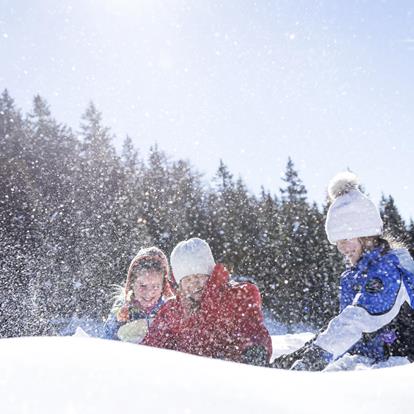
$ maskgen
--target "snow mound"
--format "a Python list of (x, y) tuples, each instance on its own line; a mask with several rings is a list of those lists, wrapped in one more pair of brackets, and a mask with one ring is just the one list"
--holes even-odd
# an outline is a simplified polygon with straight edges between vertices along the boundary
[(414, 364), (376, 370), (317, 373), (285, 371), (244, 365), (136, 345), (87, 337), (32, 337), (0, 340), (0, 410), (1, 414), (18, 413), (125, 413), (286, 413), (371, 413), (382, 414), (411, 412), (414, 405), (414, 394), (411, 387), (414, 382)]

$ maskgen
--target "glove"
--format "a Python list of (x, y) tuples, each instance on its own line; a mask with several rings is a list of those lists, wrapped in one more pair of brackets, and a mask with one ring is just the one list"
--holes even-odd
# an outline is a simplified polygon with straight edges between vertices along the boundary
[(300, 359), (296, 360), (293, 364), (290, 369), (300, 371), (322, 371), (332, 360), (332, 354), (331, 354), (313, 343), (312, 343), (304, 347), (302, 355)]
[(289, 354), (284, 354), (274, 359), (272, 363), (269, 365), (271, 368), (282, 369), (290, 369), (295, 362), (301, 359), (302, 356), (304, 352), (304, 348), (300, 348), (300, 349)]
[(290, 369), (295, 362), (301, 359), (305, 352), (311, 345), (316, 338), (312, 338), (311, 340), (307, 342), (300, 348), (288, 354), (283, 354), (273, 360), (273, 362), (269, 365), (271, 368), (282, 369)]
[(148, 329), (147, 321), (144, 319), (141, 319), (127, 323), (119, 328), (117, 334), (118, 338), (122, 341), (136, 343), (140, 343), (147, 333)]
[(268, 365), (268, 361), (269, 359), (267, 351), (265, 347), (258, 345), (257, 345), (247, 348), (243, 353), (241, 362), (247, 364), (258, 366), (266, 366)]

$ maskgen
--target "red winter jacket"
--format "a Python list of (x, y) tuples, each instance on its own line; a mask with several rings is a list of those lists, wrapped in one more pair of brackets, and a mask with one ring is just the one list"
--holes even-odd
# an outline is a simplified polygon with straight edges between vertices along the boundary
[(142, 343), (146, 345), (175, 350), (204, 356), (242, 362), (244, 351), (255, 346), (262, 346), (267, 352), (268, 361), (272, 353), (271, 339), (263, 321), (263, 315), (261, 309), (261, 299), (260, 294), (256, 286), (250, 283), (237, 284), (229, 282), (229, 275), (223, 265), (217, 264), (205, 287), (199, 309), (186, 318), (184, 309), (178, 297), (167, 302), (159, 311)]

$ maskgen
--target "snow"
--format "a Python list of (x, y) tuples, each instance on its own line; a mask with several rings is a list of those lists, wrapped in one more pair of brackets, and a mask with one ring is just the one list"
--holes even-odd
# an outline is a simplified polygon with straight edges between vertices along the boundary
[(273, 351), (272, 360), (280, 355), (292, 352), (297, 349), (298, 349), (314, 336), (314, 333), (305, 332), (304, 333), (294, 334), (276, 335), (272, 336), (272, 343)]
[[(411, 412), (414, 404), (414, 394), (411, 387), (414, 382), (414, 364), (372, 370), (317, 373), (287, 371), (257, 367), (194, 356), (177, 352), (83, 336), (81, 331), (77, 337), (37, 337), (0, 339), (0, 410), (1, 414), (18, 413), (146, 413), (307, 413), (371, 413), (382, 414)], [(283, 336), (272, 339), (286, 348), (295, 347), (310, 334), (297, 336)]]

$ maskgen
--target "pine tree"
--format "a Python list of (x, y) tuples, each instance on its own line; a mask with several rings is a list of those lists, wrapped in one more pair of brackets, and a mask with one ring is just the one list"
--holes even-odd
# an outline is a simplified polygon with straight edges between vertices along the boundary
[(282, 202), (292, 205), (305, 203), (307, 198), (307, 192), (305, 187), (299, 177), (298, 173), (295, 169), (294, 164), (291, 158), (289, 156), (284, 177), (282, 179), (286, 185), (286, 187), (280, 189)]
[(393, 198), (390, 194), (387, 199), (383, 193), (380, 203), (380, 211), (384, 224), (384, 231), (392, 238), (399, 241), (404, 241), (406, 238), (406, 228), (405, 223), (400, 214)]
[(91, 317), (96, 317), (107, 305), (105, 294), (109, 290), (114, 278), (120, 279), (124, 264), (115, 259), (125, 247), (119, 239), (117, 225), (119, 213), (117, 209), (118, 201), (121, 196), (123, 174), (121, 162), (111, 144), (112, 138), (109, 129), (102, 124), (102, 115), (91, 102), (82, 117), (81, 130), (82, 145), (77, 172), (77, 185), (75, 197), (75, 203), (78, 209), (76, 226), (80, 236), (76, 246), (80, 252), (76, 257), (76, 264), (77, 270), (72, 276), (72, 291), (77, 304), (74, 314), (85, 314)]
[(27, 163), (24, 158), (25, 136), (22, 117), (20, 111), (15, 108), (14, 102), (7, 90), (4, 90), (0, 98), (0, 228), (0, 283), (2, 287), (0, 291), (0, 337), (11, 336), (18, 336), (29, 323), (31, 318), (30, 301), (28, 290), (30, 276), (26, 269), (26, 263), (32, 256), (32, 237), (30, 231), (33, 221), (28, 179), (29, 175)]
[(167, 190), (169, 209), (169, 214), (172, 226), (172, 243), (168, 249), (172, 249), (177, 242), (193, 237), (206, 237), (206, 223), (208, 220), (204, 207), (203, 187), (201, 181), (201, 175), (194, 171), (191, 165), (186, 161), (180, 160), (172, 164), (170, 180), (171, 184)]
[(273, 275), (270, 279), (275, 287), (272, 308), (272, 313), (280, 320), (290, 325), (301, 323), (309, 324), (316, 327), (320, 326), (337, 312), (338, 294), (337, 278), (341, 271), (341, 260), (337, 250), (330, 246), (325, 233), (324, 226), (326, 211), (320, 212), (318, 206), (314, 203), (310, 205), (307, 201), (307, 192), (292, 161), (289, 157), (285, 175), (282, 179), (286, 185), (281, 190), (281, 202), (276, 215), (276, 224), (272, 226), (278, 229), (273, 243), (277, 252), (274, 258)]
[(316, 204), (312, 204), (309, 216), (308, 255), (306, 260), (308, 265), (304, 300), (305, 304), (307, 320), (314, 326), (319, 328), (332, 318), (337, 312), (338, 308), (339, 276), (343, 270), (343, 261), (341, 256), (335, 246), (330, 245), (325, 232), (325, 220), (327, 211), (327, 207), (321, 212)]
[(279, 276), (280, 270), (277, 259), (280, 249), (281, 232), (279, 219), (280, 209), (280, 203), (276, 196), (273, 196), (262, 188), (261, 196), (258, 201), (256, 211), (258, 231), (255, 254), (253, 259), (254, 267), (253, 273), (256, 275), (256, 280), (262, 295), (263, 304), (265, 309), (269, 311), (275, 319), (280, 319), (278, 304), (285, 299), (279, 296), (282, 281)]
[(53, 119), (47, 102), (39, 96), (35, 96), (33, 103), (33, 109), (26, 119), (26, 135), (27, 139), (26, 154), (30, 166), (32, 201), (32, 206), (35, 218), (32, 233), (38, 246), (34, 254), (38, 260), (29, 261), (27, 268), (31, 272), (30, 286), (31, 304), (37, 333), (47, 333), (49, 329), (48, 321), (58, 314), (64, 303), (61, 299), (61, 291), (67, 289), (66, 280), (61, 275), (68, 270), (71, 257), (69, 253), (70, 249), (70, 236), (72, 221), (72, 197), (74, 189), (74, 183), (70, 173), (75, 163), (78, 148), (76, 140), (69, 129), (60, 125)]
[(251, 253), (255, 248), (255, 243), (257, 232), (257, 228), (255, 214), (255, 202), (254, 197), (250, 196), (245, 185), (240, 178), (235, 182), (232, 175), (221, 159), (216, 175), (213, 180), (215, 184), (215, 188), (208, 194), (208, 210), (211, 218), (209, 231), (210, 235), (210, 240), (216, 256), (216, 260), (223, 262), (232, 270), (243, 273), (250, 271), (252, 267), (251, 262)]
[(408, 249), (412, 257), (414, 258), (414, 222), (411, 218), (408, 226), (407, 229), (407, 239), (406, 241)]
[(162, 249), (167, 250), (172, 243), (172, 224), (169, 218), (169, 201), (167, 191), (171, 184), (170, 175), (170, 165), (165, 153), (159, 150), (157, 144), (149, 149), (150, 151), (147, 164), (144, 171), (142, 195), (143, 217), (148, 227), (149, 233), (155, 244)]
[(140, 160), (138, 151), (134, 147), (131, 137), (127, 136), (123, 143), (121, 160), (122, 160), (125, 171), (127, 174), (130, 173), (133, 175), (137, 174), (140, 169), (142, 169), (143, 164)]

